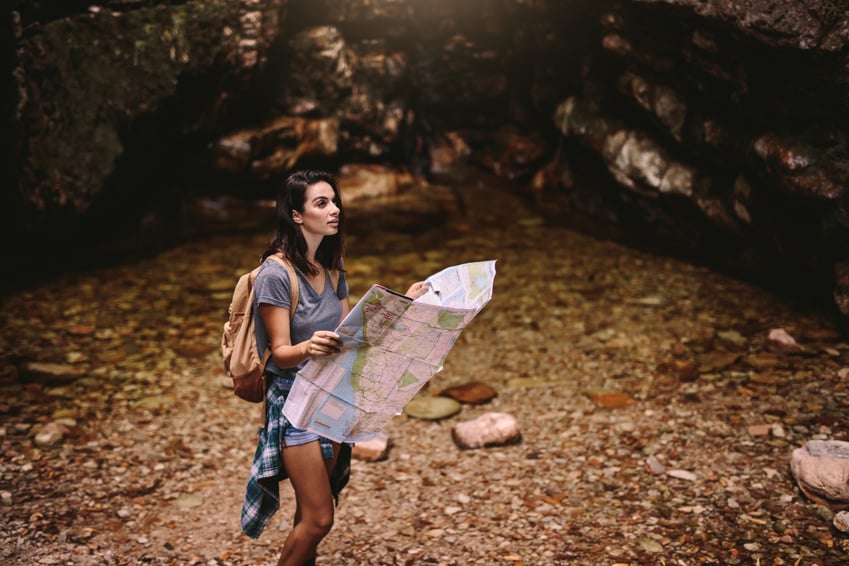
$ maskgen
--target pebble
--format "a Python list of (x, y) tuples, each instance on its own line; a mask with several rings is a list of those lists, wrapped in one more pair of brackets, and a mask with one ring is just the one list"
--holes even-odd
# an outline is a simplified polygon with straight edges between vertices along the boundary
[[(498, 249), (501, 280), (491, 303), (464, 335), (431, 385), (434, 391), (478, 378), (498, 389), (488, 408), (514, 415), (522, 425), (522, 442), (486, 450), (462, 451), (451, 441), (451, 426), (482, 414), (483, 406), (463, 405), (461, 416), (436, 421), (399, 417), (386, 428), (396, 446), (381, 462), (354, 461), (352, 482), (341, 495), (334, 528), (321, 546), (320, 564), (548, 564), (755, 563), (742, 544), (757, 544), (761, 563), (793, 564), (803, 555), (844, 563), (846, 535), (836, 529), (843, 516), (816, 512), (786, 477), (786, 450), (773, 447), (777, 423), (793, 444), (804, 438), (846, 439), (845, 426), (820, 419), (845, 399), (845, 382), (813, 350), (802, 356), (770, 354), (763, 382), (751, 379), (750, 360), (761, 355), (765, 336), (757, 328), (820, 328), (829, 321), (798, 312), (757, 289), (688, 264), (638, 253), (545, 226), (545, 241), (558, 241), (537, 257), (540, 242), (508, 241)], [(2, 502), (10, 517), (0, 536), (0, 554), (11, 548), (32, 560), (77, 551), (62, 563), (270, 564), (291, 523), (294, 499), (288, 485), (281, 490), (281, 509), (258, 542), (238, 533), (238, 511), (255, 444), (258, 410), (219, 387), (220, 359), (163, 357), (179, 340), (214, 343), (223, 306), (208, 294), (180, 291), (202, 266), (199, 282), (236, 273), (233, 257), (253, 258), (247, 246), (233, 247), (231, 235), (220, 242), (170, 250), (164, 257), (93, 274), (106, 283), (96, 296), (104, 304), (127, 305), (98, 311), (97, 328), (119, 328), (109, 349), (121, 350), (120, 363), (99, 363), (104, 342), (69, 344), (44, 358), (62, 360), (65, 351), (85, 351), (91, 362), (84, 377), (65, 388), (68, 399), (47, 398), (39, 387), (21, 389), (3, 413)], [(373, 264), (360, 290), (387, 273), (387, 263), (420, 266), (423, 255), (417, 248), (400, 260), (395, 240), (374, 252), (351, 251), (350, 269)], [(38, 289), (39, 300), (9, 301), (10, 315), (49, 319), (49, 304), (61, 312), (79, 289), (66, 283)], [(54, 450), (33, 450), (32, 435), (47, 415), (86, 422)], [(711, 368), (712, 376), (657, 372), (657, 363), (669, 358)], [(439, 264), (450, 265), (470, 252), (469, 242), (457, 240), (435, 252)], [(737, 335), (716, 333), (733, 328), (749, 339), (738, 360), (721, 352)], [(664, 304), (636, 309), (627, 300), (652, 294), (663, 285)], [(68, 523), (68, 508), (102, 519), (92, 528)], [(620, 392), (602, 401), (636, 400), (610, 408), (594, 402), (585, 391)], [(141, 399), (170, 394), (174, 402), (134, 404)], [(35, 499), (23, 494), (52, 493), (60, 485), (56, 500)], [(748, 425), (767, 424), (764, 436), (752, 437)], [(489, 256), (491, 242), (482, 237), (473, 244)], [(21, 402), (29, 395), (44, 401), (31, 410)], [(36, 462), (27, 479), (17, 472), (25, 462)], [(179, 309), (179, 326), (162, 314)]]
[(39, 447), (50, 447), (55, 445), (62, 441), (67, 430), (67, 427), (56, 422), (52, 422), (45, 425), (36, 435), (33, 442)]
[(748, 433), (752, 436), (765, 436), (769, 434), (772, 429), (772, 425), (768, 424), (757, 424), (753, 425), (748, 425)]
[(666, 474), (671, 477), (688, 481), (695, 481), (698, 479), (697, 475), (692, 472), (684, 470), (677, 469), (667, 470)]
[(643, 550), (649, 553), (655, 554), (664, 552), (664, 548), (662, 544), (650, 538), (646, 537), (639, 537), (638, 542)]
[(650, 473), (654, 475), (658, 475), (663, 474), (666, 470), (666, 466), (661, 463), (653, 454), (646, 459), (646, 465)]
[(491, 385), (484, 383), (475, 381), (456, 386), (449, 387), (439, 392), (439, 396), (445, 396), (450, 397), (462, 403), (476, 405), (484, 404), (490, 401), (497, 396), (497, 392)]
[(177, 498), (176, 503), (178, 507), (182, 509), (186, 509), (200, 506), (203, 504), (204, 500), (202, 495), (193, 493), (181, 493)]
[(845, 533), (849, 533), (849, 511), (842, 511), (835, 514), (833, 521), (834, 527), (838, 530)]
[(781, 354), (791, 354), (801, 352), (801, 347), (791, 335), (787, 331), (782, 328), (771, 329), (768, 336), (768, 346), (774, 351)]

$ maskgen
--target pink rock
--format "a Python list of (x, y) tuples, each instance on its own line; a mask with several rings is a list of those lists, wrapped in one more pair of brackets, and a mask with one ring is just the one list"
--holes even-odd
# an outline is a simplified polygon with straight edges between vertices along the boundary
[(390, 445), (390, 441), (389, 436), (385, 433), (380, 433), (372, 439), (364, 441), (357, 442), (352, 450), (352, 457), (359, 460), (371, 462), (382, 460), (387, 458)]
[(768, 339), (770, 349), (779, 353), (796, 353), (801, 351), (801, 347), (792, 336), (787, 333), (783, 328), (776, 328), (778, 329), (773, 329), (769, 332)]
[(813, 501), (837, 511), (849, 508), (849, 441), (808, 441), (804, 446), (793, 451), (791, 461), (791, 470), (802, 492)]
[(461, 448), (467, 449), (509, 444), (519, 441), (521, 436), (517, 421), (514, 416), (504, 413), (487, 412), (474, 420), (456, 424), (451, 431), (455, 443)]

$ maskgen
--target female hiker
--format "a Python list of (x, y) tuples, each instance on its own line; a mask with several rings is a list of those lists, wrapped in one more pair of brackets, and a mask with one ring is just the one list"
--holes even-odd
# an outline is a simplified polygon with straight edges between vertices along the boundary
[[(287, 178), (277, 198), (276, 228), (254, 286), (257, 342), (262, 356), (266, 344), (273, 350), (266, 369), (266, 423), (261, 430), (242, 509), (242, 530), (250, 537), (257, 538), (279, 506), (279, 481), (289, 478), (295, 495), (294, 524), (285, 541), (278, 565), (295, 566), (314, 564), (318, 545), (331, 529), (334, 518), (334, 500), (349, 478), (350, 446), (337, 443), (311, 432), (293, 428), (282, 413), (283, 405), (299, 368), (310, 358), (328, 356), (338, 352), (341, 345), (339, 337), (333, 330), (349, 311), (348, 285), (343, 266), (345, 216), (337, 183), (329, 173), (308, 170), (294, 173)], [(268, 257), (275, 254), (291, 263), (298, 279), (297, 305), (290, 305), (290, 273), (278, 260)], [(406, 293), (414, 298), (425, 291), (424, 283), (418, 281)], [(290, 325), (290, 309), (295, 309)]]

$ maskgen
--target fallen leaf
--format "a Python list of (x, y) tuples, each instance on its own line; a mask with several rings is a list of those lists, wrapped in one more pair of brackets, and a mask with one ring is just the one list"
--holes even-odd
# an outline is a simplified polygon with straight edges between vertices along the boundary
[(614, 391), (602, 390), (592, 390), (586, 392), (586, 395), (598, 406), (606, 408), (622, 408), (632, 405), (635, 401), (632, 397), (624, 393)]

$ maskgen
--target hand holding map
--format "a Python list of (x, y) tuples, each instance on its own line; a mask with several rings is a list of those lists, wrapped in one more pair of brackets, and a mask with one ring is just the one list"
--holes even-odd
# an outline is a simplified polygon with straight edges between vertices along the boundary
[(284, 415), (295, 427), (306, 429), (339, 442), (363, 440), (381, 431), (434, 374), (442, 369), (445, 358), (462, 331), (491, 299), (495, 272), (495, 260), (452, 266), (426, 279), (429, 290), (415, 300), (374, 284), (336, 329), (343, 343), (342, 351), (334, 356), (310, 360), (299, 372), (283, 409)]

